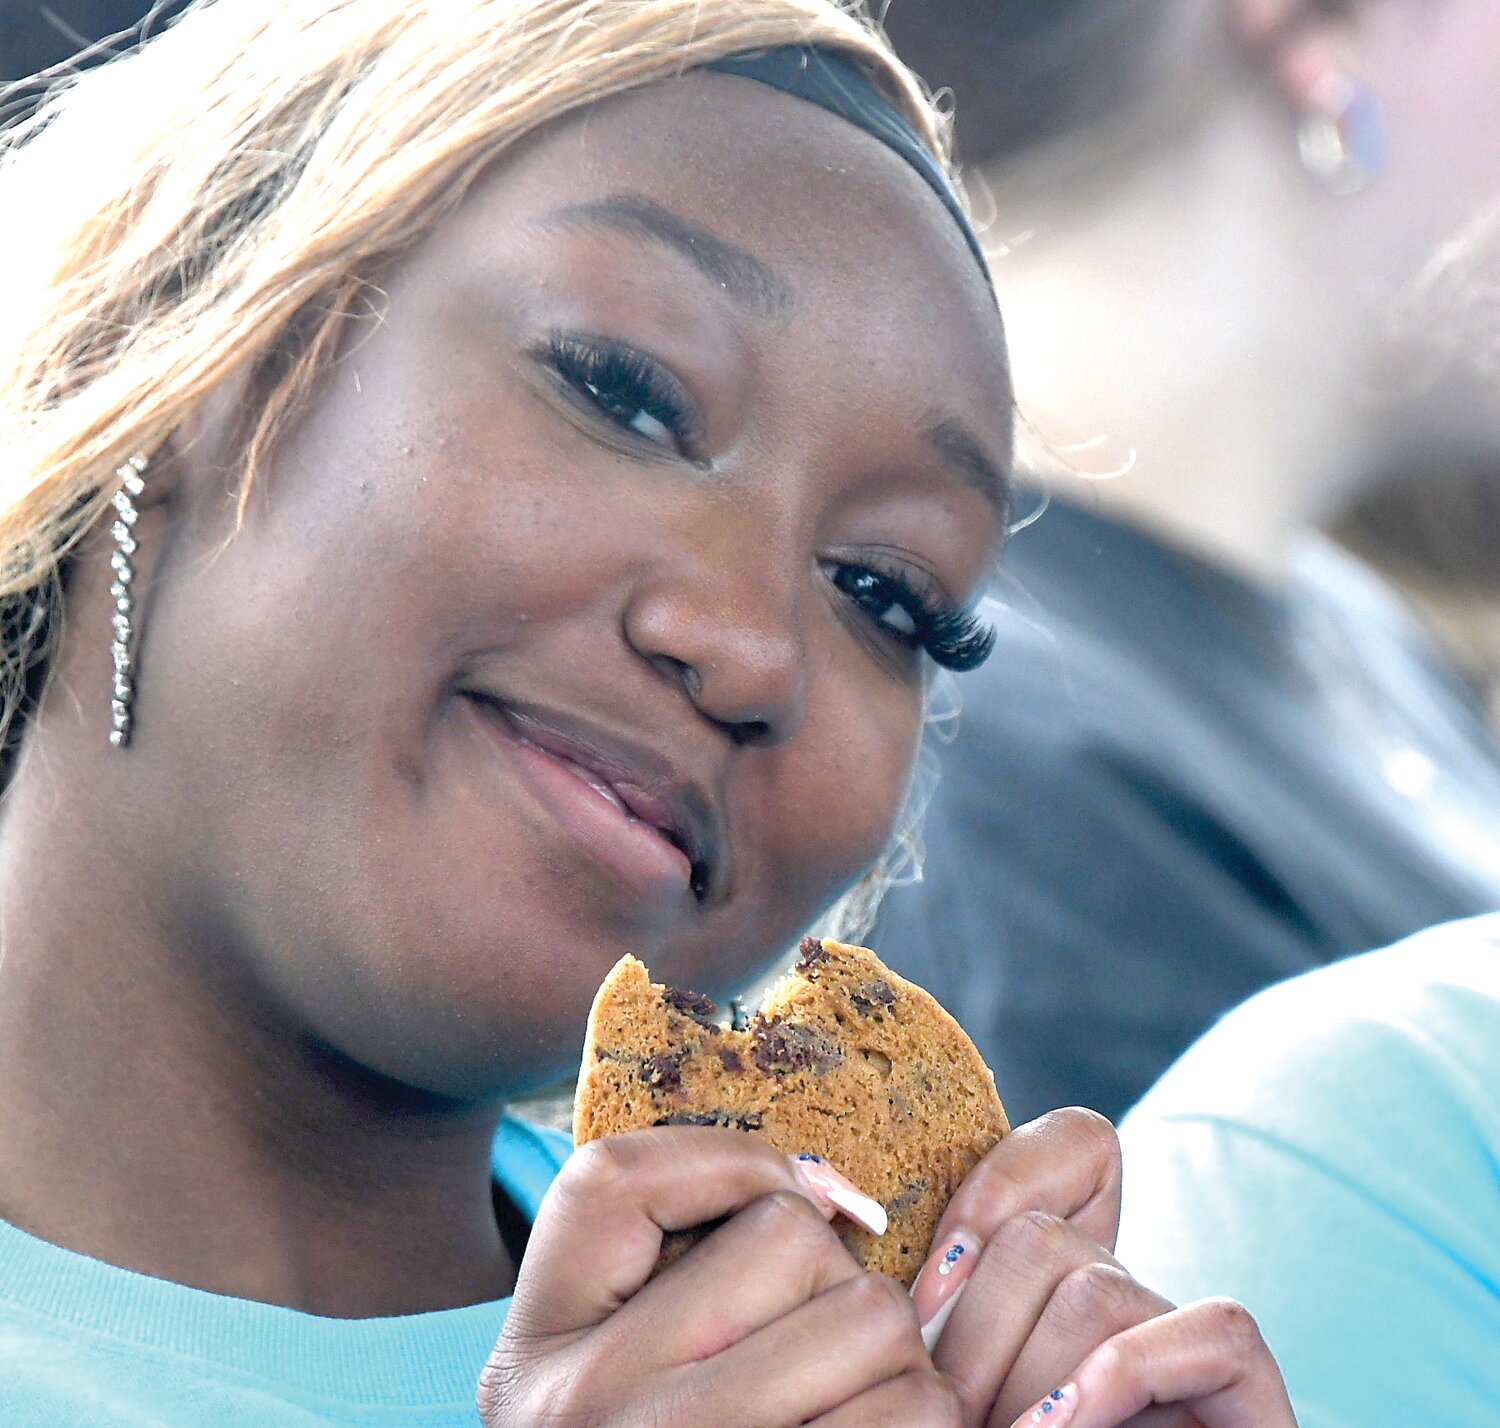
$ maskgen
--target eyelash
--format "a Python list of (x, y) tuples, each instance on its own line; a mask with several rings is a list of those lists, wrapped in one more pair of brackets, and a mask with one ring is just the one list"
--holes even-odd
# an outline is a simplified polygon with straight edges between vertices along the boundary
[[(668, 432), (678, 453), (688, 455), (700, 439), (701, 425), (692, 402), (680, 382), (650, 356), (623, 342), (555, 330), (548, 337), (548, 358), (559, 376), (615, 426), (657, 446), (663, 445), (639, 429), (629, 417), (645, 414)], [(979, 667), (989, 655), (997, 638), (994, 626), (947, 600), (935, 587), (915, 579), (906, 568), (866, 563), (829, 562), (832, 583), (886, 636), (910, 648), (924, 650), (936, 664), (959, 673)], [(894, 606), (904, 612), (913, 627), (910, 631), (892, 627), (881, 618)]]
[(665, 444), (639, 429), (632, 418), (644, 415), (664, 428), (678, 454), (690, 455), (701, 438), (701, 424), (691, 399), (679, 381), (647, 354), (622, 342), (554, 330), (548, 341), (548, 357), (555, 370), (578, 395), (593, 405), (603, 417), (625, 432), (659, 447)]
[[(859, 607), (884, 634), (912, 648), (921, 649), (939, 666), (961, 673), (985, 663), (996, 641), (995, 627), (972, 612), (950, 602), (933, 588), (925, 588), (907, 572), (874, 564), (832, 563), (831, 581), (837, 589)], [(895, 605), (908, 616), (914, 628), (907, 632), (884, 623), (881, 617)]]

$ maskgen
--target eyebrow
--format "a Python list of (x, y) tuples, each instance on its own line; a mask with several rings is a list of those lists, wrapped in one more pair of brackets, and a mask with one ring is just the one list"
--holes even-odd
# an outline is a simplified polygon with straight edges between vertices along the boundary
[(920, 433), (940, 458), (994, 506), (1004, 527), (1009, 522), (1013, 504), (1013, 486), (1008, 473), (988, 455), (983, 444), (961, 421), (938, 412), (929, 416)]
[(640, 195), (623, 193), (558, 209), (540, 221), (546, 231), (608, 229), (662, 245), (683, 256), (740, 305), (768, 318), (782, 315), (791, 305), (790, 292), (777, 274), (750, 252), (653, 200)]

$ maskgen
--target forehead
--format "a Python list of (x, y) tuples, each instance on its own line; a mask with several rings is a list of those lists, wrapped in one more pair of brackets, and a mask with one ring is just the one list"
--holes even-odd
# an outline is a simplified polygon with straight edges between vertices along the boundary
[[(698, 71), (605, 101), (556, 123), (505, 157), (477, 186), (448, 227), (450, 260), (463, 262), (494, 239), (499, 228), (525, 228), (541, 236), (591, 225), (656, 247), (698, 248), (699, 266), (747, 308), (749, 316), (780, 329), (787, 361), (831, 359), (864, 365), (868, 380), (898, 381), (931, 407), (960, 413), (993, 448), (1009, 451), (1010, 393), (1003, 329), (987, 282), (951, 214), (912, 167), (870, 134), (816, 106), (743, 77)], [(664, 214), (686, 219), (671, 242)], [(729, 240), (717, 249), (708, 234)]]
[(927, 183), (905, 159), (860, 127), (813, 104), (746, 77), (700, 70), (610, 99), (557, 127), (555, 157), (597, 184), (630, 173), (711, 214), (731, 216), (747, 237), (762, 236), (776, 254), (828, 262), (888, 252), (898, 270), (904, 257), (938, 268), (934, 275), (984, 310), (993, 310), (986, 284), (958, 226)]

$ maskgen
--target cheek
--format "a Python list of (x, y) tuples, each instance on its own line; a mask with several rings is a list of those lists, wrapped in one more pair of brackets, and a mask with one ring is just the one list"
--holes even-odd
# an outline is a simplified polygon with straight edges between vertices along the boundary
[(919, 689), (903, 687), (881, 674), (885, 689), (872, 689), (867, 682), (859, 691), (830, 701), (800, 731), (805, 743), (790, 801), (790, 822), (801, 831), (803, 867), (818, 870), (825, 883), (822, 896), (826, 901), (869, 868), (887, 846), (905, 798), (919, 739), (923, 701)]

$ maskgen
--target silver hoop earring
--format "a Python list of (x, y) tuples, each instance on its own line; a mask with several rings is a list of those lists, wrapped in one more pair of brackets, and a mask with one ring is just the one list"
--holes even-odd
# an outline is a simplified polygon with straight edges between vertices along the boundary
[(117, 514), (110, 530), (115, 545), (109, 559), (115, 575), (110, 591), (114, 601), (112, 655), (113, 664), (112, 727), (109, 743), (117, 749), (129, 745), (132, 728), (135, 690), (132, 644), (135, 631), (133, 620), (135, 601), (133, 590), (135, 575), (132, 559), (137, 549), (134, 530), (139, 514), (134, 502), (144, 489), (143, 475), (147, 466), (146, 458), (135, 454), (117, 469), (116, 474), (121, 483), (111, 500)]

